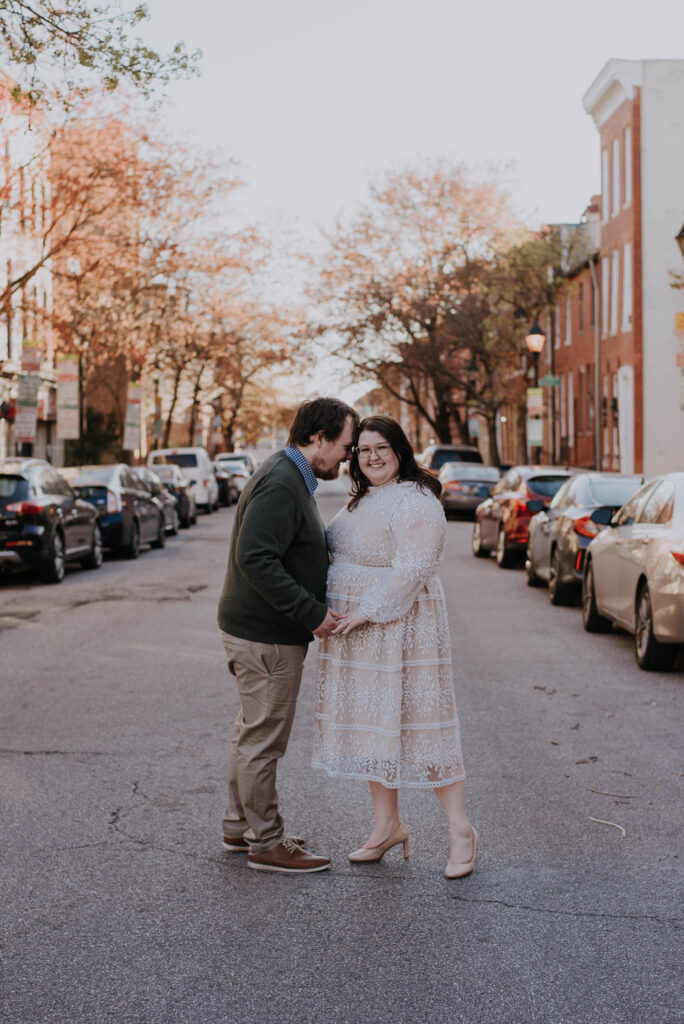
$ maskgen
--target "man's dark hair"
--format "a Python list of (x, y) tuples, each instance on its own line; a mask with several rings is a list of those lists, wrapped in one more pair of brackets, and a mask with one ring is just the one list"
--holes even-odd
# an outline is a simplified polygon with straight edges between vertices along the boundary
[(296, 411), (289, 433), (288, 444), (303, 447), (309, 445), (318, 433), (322, 433), (326, 440), (331, 441), (337, 440), (343, 432), (347, 418), (351, 416), (354, 429), (360, 420), (355, 410), (339, 399), (325, 397), (314, 399), (301, 404)]

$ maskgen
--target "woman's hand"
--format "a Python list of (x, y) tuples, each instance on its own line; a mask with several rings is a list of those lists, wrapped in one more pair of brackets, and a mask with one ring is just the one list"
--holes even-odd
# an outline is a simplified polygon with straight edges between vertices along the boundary
[(368, 621), (359, 611), (358, 608), (341, 619), (331, 633), (332, 636), (347, 636), (355, 629)]

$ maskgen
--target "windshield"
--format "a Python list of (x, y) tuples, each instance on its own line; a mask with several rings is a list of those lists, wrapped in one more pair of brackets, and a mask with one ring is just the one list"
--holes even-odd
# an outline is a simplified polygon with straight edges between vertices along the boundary
[(245, 473), (245, 466), (244, 462), (238, 461), (221, 460), (220, 465), (219, 463), (221, 469), (226, 472), (236, 474)]
[(196, 467), (198, 464), (196, 455), (192, 453), (178, 453), (174, 454), (169, 454), (162, 456), (155, 456), (153, 461), (155, 466), (162, 464), (174, 464), (180, 467), (187, 468)]
[(168, 481), (173, 481), (176, 477), (173, 466), (159, 464), (155, 464), (155, 473), (161, 480)]
[(438, 469), (448, 462), (453, 462), (482, 463), (482, 459), (479, 452), (466, 450), (457, 451), (446, 449), (437, 449), (432, 456), (430, 464), (430, 469)]
[(443, 472), (447, 480), (474, 480), (490, 482), (497, 482), (500, 476), (500, 470), (496, 467), (490, 467), (482, 465), (475, 465), (471, 463), (450, 463), (444, 465)]
[(0, 477), (0, 507), (14, 501), (26, 499), (29, 494), (29, 481), (20, 476), (2, 474)]
[(529, 490), (542, 497), (553, 497), (568, 478), (567, 476), (538, 476), (529, 478), (526, 483)]
[(117, 465), (107, 465), (109, 466), (95, 467), (76, 477), (70, 481), (72, 487), (80, 487), (94, 482), (107, 484), (112, 480), (117, 470)]
[(624, 480), (597, 481), (590, 482), (590, 491), (592, 499), (596, 504), (601, 505), (620, 507), (634, 494), (640, 485), (640, 479), (628, 480)]

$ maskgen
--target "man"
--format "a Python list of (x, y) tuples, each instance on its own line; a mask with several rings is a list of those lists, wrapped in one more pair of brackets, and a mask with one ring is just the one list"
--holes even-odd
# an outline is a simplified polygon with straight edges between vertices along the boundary
[(348, 461), (358, 417), (353, 409), (337, 399), (320, 398), (299, 405), (285, 449), (268, 457), (246, 483), (237, 507), (225, 582), (220, 600), (218, 618), (230, 671), (236, 678), (241, 707), (234, 729), (228, 760), (229, 803), (223, 819), (223, 848), (232, 852), (248, 852), (249, 868), (300, 874), (329, 869), (331, 860), (305, 851), (302, 840), (286, 836), (277, 803), (276, 780), (277, 760), (285, 754), (293, 721), (305, 655), (313, 636), (329, 636), (339, 616), (325, 605), (328, 558), (325, 530), (314, 499), (318, 479), (336, 479), (341, 462)]

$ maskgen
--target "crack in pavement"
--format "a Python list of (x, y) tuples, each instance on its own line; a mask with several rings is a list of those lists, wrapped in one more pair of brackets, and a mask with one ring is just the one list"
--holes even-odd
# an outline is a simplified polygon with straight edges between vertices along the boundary
[(67, 757), (90, 756), (123, 756), (119, 752), (101, 751), (76, 751), (54, 750), (26, 750), (7, 748), (0, 748), (0, 755), (39, 756), (63, 756)]

